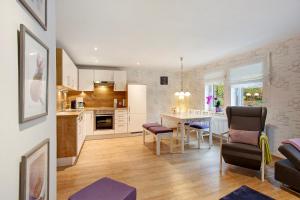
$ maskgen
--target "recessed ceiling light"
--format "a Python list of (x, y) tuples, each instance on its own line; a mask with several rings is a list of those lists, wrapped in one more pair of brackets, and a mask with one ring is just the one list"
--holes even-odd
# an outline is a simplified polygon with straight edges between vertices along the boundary
[(97, 63), (100, 61), (97, 59), (94, 61)]
[(135, 63), (138, 65), (141, 65), (141, 63), (139, 62)]
[(97, 51), (98, 51), (98, 47), (94, 47), (94, 50)]

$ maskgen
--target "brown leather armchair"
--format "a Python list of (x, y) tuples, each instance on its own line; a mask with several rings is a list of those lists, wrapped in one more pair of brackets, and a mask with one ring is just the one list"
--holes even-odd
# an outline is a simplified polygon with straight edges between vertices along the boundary
[[(264, 144), (262, 149), (259, 148), (259, 144), (255, 145), (252, 145), (240, 143), (230, 143), (228, 135), (227, 143), (223, 143), (223, 134), (221, 135), (220, 144), (221, 151), (220, 154), (220, 170), (222, 173), (222, 157), (226, 163), (255, 170), (261, 170), (261, 180), (264, 181), (264, 164), (265, 166), (264, 157)], [(253, 131), (260, 131), (259, 137), (263, 132), (265, 125), (267, 110), (265, 107), (233, 107), (227, 107), (226, 112), (228, 120), (228, 127), (232, 129), (238, 130)]]

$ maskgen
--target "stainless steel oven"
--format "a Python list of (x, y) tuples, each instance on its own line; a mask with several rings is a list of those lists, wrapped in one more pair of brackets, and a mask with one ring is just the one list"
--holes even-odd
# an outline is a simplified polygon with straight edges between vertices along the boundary
[(113, 111), (103, 110), (99, 110), (95, 111), (95, 130), (110, 130), (114, 129), (114, 113)]

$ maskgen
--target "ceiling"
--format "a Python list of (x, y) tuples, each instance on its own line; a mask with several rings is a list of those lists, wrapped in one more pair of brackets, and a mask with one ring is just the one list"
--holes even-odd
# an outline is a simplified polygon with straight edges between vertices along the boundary
[(185, 68), (190, 68), (201, 65), (230, 54), (240, 53), (244, 51), (258, 47), (267, 43), (287, 38), (300, 33), (300, 0), (228, 0), (224, 1), (216, 0), (84, 0), (58, 0), (57, 5), (57, 44), (68, 52), (76, 64), (83, 65), (113, 66), (167, 69), (179, 69), (180, 63), (179, 57), (183, 55)]

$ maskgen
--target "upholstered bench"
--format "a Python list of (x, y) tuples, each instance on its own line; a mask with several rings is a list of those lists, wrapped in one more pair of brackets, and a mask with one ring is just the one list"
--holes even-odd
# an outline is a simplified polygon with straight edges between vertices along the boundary
[(143, 128), (145, 129), (149, 129), (151, 127), (155, 127), (162, 126), (158, 123), (146, 123), (148, 124), (143, 124)]
[(164, 127), (157, 123), (150, 123), (148, 124), (144, 124), (143, 127), (144, 128), (143, 133), (143, 142), (145, 145), (145, 136), (147, 132), (153, 135), (156, 141), (156, 155), (160, 155), (160, 145), (161, 139), (165, 137), (169, 138), (170, 142), (170, 152), (172, 152), (173, 141), (172, 140), (173, 134), (173, 130), (169, 128)]
[(147, 133), (151, 133), (147, 130), (151, 127), (157, 127), (162, 126), (158, 123), (147, 123), (142, 125), (143, 129), (143, 142), (145, 145), (145, 138)]
[(136, 189), (123, 183), (113, 180), (109, 178), (106, 177), (101, 179), (81, 190), (70, 197), (69, 196), (69, 200), (136, 200)]

